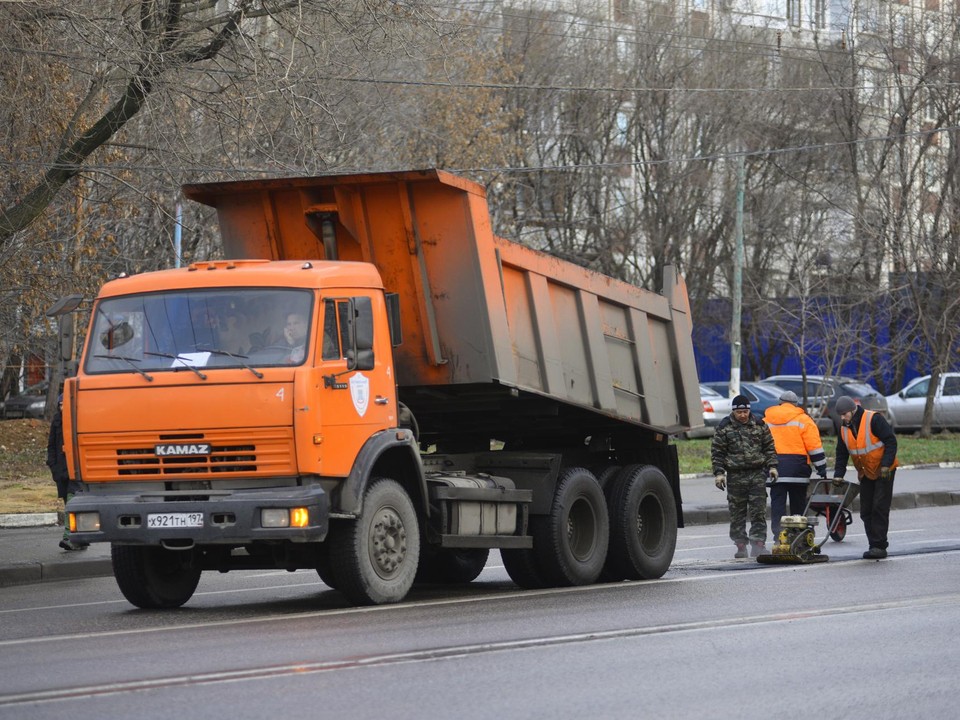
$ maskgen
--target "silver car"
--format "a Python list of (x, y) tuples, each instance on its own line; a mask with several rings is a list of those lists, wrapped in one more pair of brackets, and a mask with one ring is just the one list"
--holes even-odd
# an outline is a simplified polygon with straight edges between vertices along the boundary
[(802, 375), (775, 375), (764, 380), (793, 391), (801, 398), (806, 394), (808, 404), (806, 411), (816, 421), (821, 434), (836, 434), (840, 421), (835, 408), (837, 398), (846, 394), (865, 409), (878, 412), (889, 418), (886, 399), (872, 386), (865, 382), (848, 377), (834, 376), (808, 375), (806, 379), (806, 393), (804, 393), (804, 385)]
[(712, 437), (718, 424), (732, 412), (732, 399), (725, 397), (711, 388), (701, 384), (700, 389), (703, 411), (704, 427), (692, 429), (683, 435), (688, 438), (699, 438)]
[[(895, 431), (916, 430), (921, 427), (926, 399), (930, 384), (931, 376), (927, 375), (913, 380), (897, 393), (886, 397), (890, 419)], [(932, 429), (953, 429), (960, 428), (960, 373), (942, 373), (933, 398), (933, 406)]]

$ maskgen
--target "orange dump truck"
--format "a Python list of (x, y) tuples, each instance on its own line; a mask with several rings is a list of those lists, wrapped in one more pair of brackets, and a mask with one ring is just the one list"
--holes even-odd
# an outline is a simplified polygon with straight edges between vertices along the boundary
[(669, 269), (662, 294), (648, 292), (492, 235), (483, 187), (454, 175), (437, 170), (189, 185), (186, 197), (216, 208), (226, 259), (112, 280), (95, 299), (77, 374), (65, 383), (65, 444), (72, 475), (86, 487), (67, 506), (71, 537), (78, 542), (111, 542), (114, 574), (124, 596), (139, 608), (177, 607), (191, 598), (203, 570), (310, 569), (357, 605), (401, 601), (416, 581), (469, 582), (481, 573), (491, 548), (498, 549), (511, 579), (526, 588), (660, 577), (670, 565), (681, 520), (677, 455), (668, 438), (702, 421), (684, 281)]

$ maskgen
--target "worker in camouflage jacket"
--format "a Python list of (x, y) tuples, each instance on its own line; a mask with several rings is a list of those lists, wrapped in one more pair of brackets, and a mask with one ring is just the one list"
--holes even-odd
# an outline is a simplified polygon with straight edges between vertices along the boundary
[[(726, 489), (730, 516), (730, 536), (737, 548), (735, 558), (746, 558), (748, 542), (753, 556), (766, 552), (765, 543), (767, 530), (766, 519), (766, 477), (768, 472), (773, 483), (778, 479), (778, 458), (772, 434), (765, 423), (751, 413), (749, 399), (741, 394), (733, 399), (731, 415), (724, 419), (717, 428), (712, 442), (711, 457), (716, 487), (721, 490)], [(750, 520), (749, 535), (746, 528), (748, 516)]]

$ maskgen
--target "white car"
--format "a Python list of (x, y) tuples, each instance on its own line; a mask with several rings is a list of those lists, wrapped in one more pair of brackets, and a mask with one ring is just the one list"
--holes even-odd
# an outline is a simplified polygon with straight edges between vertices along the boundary
[[(890, 420), (896, 431), (916, 430), (921, 427), (926, 399), (930, 384), (931, 376), (927, 375), (913, 380), (897, 393), (886, 397)], [(934, 395), (932, 425), (932, 429), (953, 429), (960, 428), (960, 372), (942, 373)]]
[(732, 412), (732, 399), (725, 397), (718, 392), (700, 383), (700, 389), (703, 411), (704, 427), (694, 429), (684, 434), (686, 438), (702, 438), (711, 437), (715, 432), (717, 425)]

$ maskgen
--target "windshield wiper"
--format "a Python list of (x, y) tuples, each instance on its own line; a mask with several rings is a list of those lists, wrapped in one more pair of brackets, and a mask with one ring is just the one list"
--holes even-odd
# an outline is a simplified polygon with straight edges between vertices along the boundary
[(205, 346), (198, 346), (198, 348), (205, 352), (209, 352), (214, 355), (227, 356), (236, 360), (245, 368), (251, 371), (258, 379), (262, 379), (264, 377), (263, 373), (252, 367), (243, 361), (248, 358), (248, 356), (235, 354), (221, 349), (216, 349)]
[(173, 370), (177, 370), (181, 367), (185, 367), (193, 372), (202, 380), (206, 380), (207, 376), (195, 367), (189, 364), (185, 361), (190, 359), (179, 355), (175, 355), (167, 353), (145, 351), (144, 355), (164, 357), (182, 362), (180, 366), (174, 366)]
[(100, 358), (123, 360), (135, 371), (142, 376), (148, 381), (152, 382), (154, 378), (135, 364), (139, 359), (125, 356), (108, 354), (97, 354), (93, 357)]

